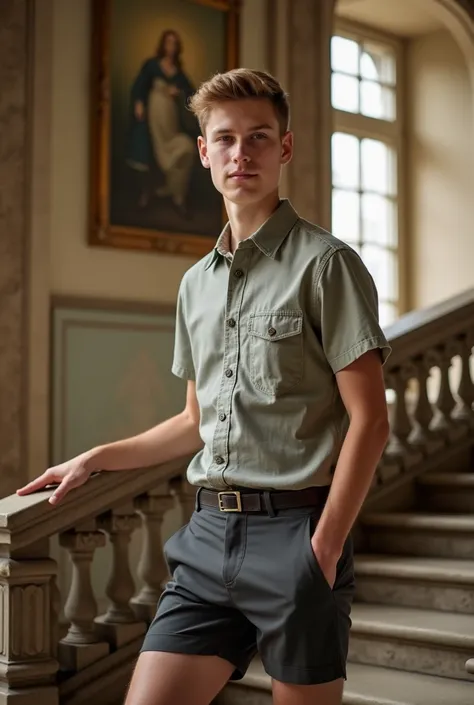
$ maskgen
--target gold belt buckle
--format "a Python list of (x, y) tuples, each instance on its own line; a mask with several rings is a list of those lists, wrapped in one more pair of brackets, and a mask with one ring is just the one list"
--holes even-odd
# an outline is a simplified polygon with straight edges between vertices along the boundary
[[(240, 491), (223, 491), (218, 493), (218, 507), (220, 511), (225, 512), (242, 512), (241, 494)], [(227, 508), (223, 506), (222, 497), (226, 495), (235, 496), (237, 504), (237, 508)]]

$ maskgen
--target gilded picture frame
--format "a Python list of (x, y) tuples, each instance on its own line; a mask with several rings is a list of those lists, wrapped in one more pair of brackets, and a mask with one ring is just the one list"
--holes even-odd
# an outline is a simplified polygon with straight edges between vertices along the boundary
[(95, 246), (168, 253), (201, 257), (211, 250), (224, 222), (222, 198), (213, 187), (209, 172), (200, 165), (196, 144), (199, 129), (196, 119), (187, 108), (187, 101), (199, 84), (215, 73), (238, 66), (239, 22), (239, 0), (133, 0), (91, 0), (92, 24), (91, 93), (91, 150), (89, 244)]

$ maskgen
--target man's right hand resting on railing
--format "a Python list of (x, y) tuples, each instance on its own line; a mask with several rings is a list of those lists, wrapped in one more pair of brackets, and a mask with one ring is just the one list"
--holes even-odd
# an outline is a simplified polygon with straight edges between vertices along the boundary
[(20, 496), (44, 489), (51, 485), (59, 485), (48, 500), (53, 505), (58, 504), (69, 491), (84, 484), (93, 472), (132, 469), (162, 464), (197, 452), (203, 445), (199, 432), (199, 409), (195, 391), (195, 381), (188, 381), (186, 407), (183, 412), (139, 435), (113, 443), (94, 448), (59, 465), (50, 468), (41, 475), (17, 491)]

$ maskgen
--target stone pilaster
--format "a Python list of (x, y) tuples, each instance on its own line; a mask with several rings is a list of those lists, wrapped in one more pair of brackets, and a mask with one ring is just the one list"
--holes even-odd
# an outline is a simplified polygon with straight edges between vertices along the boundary
[(0, 4), (0, 245), (0, 496), (12, 493), (22, 479), (21, 473), (26, 455), (26, 421), (25, 417), (26, 381), (26, 326), (27, 274), (25, 263), (27, 250), (26, 233), (28, 205), (27, 200), (27, 172), (29, 156), (28, 110), (29, 98), (29, 47), (31, 12), (29, 0), (3, 0)]
[(295, 134), (295, 153), (290, 168), (289, 193), (291, 200), (304, 217), (326, 228), (330, 229), (331, 213), (331, 161), (330, 156), (332, 125), (332, 116), (330, 92), (330, 44), (333, 28), (333, 0), (291, 0), (288, 7), (289, 76), (289, 90), (292, 109), (292, 128)]
[(302, 216), (330, 230), (331, 214), (331, 161), (330, 156), (332, 125), (332, 113), (330, 95), (330, 44), (333, 28), (334, 0), (268, 0), (269, 56), (269, 68), (279, 79), (289, 94), (291, 106), (291, 127), (295, 135), (295, 151), (293, 160), (283, 177), (283, 195), (287, 195)]

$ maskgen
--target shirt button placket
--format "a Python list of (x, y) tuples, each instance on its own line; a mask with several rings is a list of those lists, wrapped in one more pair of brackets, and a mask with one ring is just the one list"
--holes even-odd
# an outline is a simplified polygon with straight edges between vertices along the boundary
[(246, 256), (246, 251), (242, 250), (235, 253), (229, 272), (229, 292), (227, 300), (224, 335), (225, 339), (224, 346), (223, 376), (221, 380), (220, 390), (217, 402), (218, 418), (214, 435), (213, 449), (214, 485), (218, 484), (225, 488), (227, 484), (224, 479), (224, 473), (228, 463), (229, 452), (230, 416), (233, 392), (236, 383), (239, 353), (239, 328), (240, 310), (245, 280), (245, 272), (243, 266), (243, 262)]

